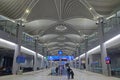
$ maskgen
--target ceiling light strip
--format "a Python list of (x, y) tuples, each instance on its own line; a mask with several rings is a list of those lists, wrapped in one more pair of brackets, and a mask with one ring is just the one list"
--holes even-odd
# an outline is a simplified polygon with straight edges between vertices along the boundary
[[(112, 45), (107, 47), (115, 46), (113, 45), (115, 44), (111, 44), (117, 41), (116, 45), (117, 44), (119, 43), (120, 44), (118, 41), (118, 38), (120, 41), (120, 34), (118, 34), (118, 35), (108, 40), (104, 43), (106, 46), (110, 44)], [(88, 51), (87, 54), (89, 55), (96, 52), (94, 51), (98, 51), (100, 49), (100, 45)], [(80, 54), (80, 58), (82, 58), (86, 56), (82, 56), (86, 54), (84, 52), (81, 56)]]
[[(13, 49), (14, 50), (17, 45), (17, 44), (14, 43), (1, 38), (0, 37), (0, 41), (1, 45), (0, 46), (6, 48)], [(37, 54), (33, 51), (29, 49), (22, 46), (21, 47), (21, 52), (25, 53), (29, 55), (32, 54), (30, 55), (34, 55)], [(39, 56), (43, 57), (43, 56), (39, 54)]]

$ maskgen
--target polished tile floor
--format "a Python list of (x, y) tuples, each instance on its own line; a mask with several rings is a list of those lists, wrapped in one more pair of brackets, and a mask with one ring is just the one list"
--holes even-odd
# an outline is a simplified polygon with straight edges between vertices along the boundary
[[(0, 77), (0, 80), (68, 80), (66, 75), (62, 76), (49, 75), (49, 74), (51, 70), (50, 69), (46, 69), (48, 70), (45, 70), (33, 72), (26, 73), (22, 75), (14, 75), (4, 76)], [(74, 79), (69, 79), (72, 80), (120, 80), (120, 78), (108, 77), (103, 75), (90, 72), (80, 70), (76, 69), (73, 69), (75, 74), (74, 78), (75, 77)]]

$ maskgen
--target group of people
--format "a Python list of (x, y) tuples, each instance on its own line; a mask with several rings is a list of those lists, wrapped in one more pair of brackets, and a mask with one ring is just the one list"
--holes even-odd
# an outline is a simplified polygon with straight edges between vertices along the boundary
[(64, 72), (65, 70), (63, 65), (59, 65), (58, 68), (57, 66), (55, 70), (57, 75), (60, 74), (60, 75), (64, 74)]
[[(56, 69), (55, 70), (57, 75), (60, 74), (64, 74), (64, 71), (66, 71), (68, 79), (71, 79), (69, 78), (74, 79), (74, 73), (72, 69), (71, 69), (69, 65), (67, 65), (66, 68), (61, 69), (60, 66), (56, 67)], [(60, 70), (61, 70), (61, 71), (60, 72)]]

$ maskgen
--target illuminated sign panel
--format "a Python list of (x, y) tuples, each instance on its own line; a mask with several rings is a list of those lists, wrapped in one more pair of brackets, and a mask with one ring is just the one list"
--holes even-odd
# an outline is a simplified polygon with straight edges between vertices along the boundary
[(108, 57), (105, 57), (106, 64), (111, 64), (111, 60), (110, 57), (106, 56)]
[(58, 53), (59, 55), (63, 54), (63, 51), (59, 50)]
[(61, 59), (62, 61), (66, 61), (73, 60), (75, 58), (72, 56), (48, 56), (47, 58), (49, 59), (47, 60), (58, 61)]
[(18, 63), (25, 63), (25, 57), (23, 56), (17, 56), (16, 61)]

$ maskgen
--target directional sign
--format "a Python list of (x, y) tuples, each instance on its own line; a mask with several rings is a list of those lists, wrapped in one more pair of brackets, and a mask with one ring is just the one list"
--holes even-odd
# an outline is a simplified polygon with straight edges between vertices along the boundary
[(58, 52), (59, 55), (63, 54), (63, 52), (64, 51), (60, 50)]
[(23, 56), (17, 56), (16, 61), (18, 63), (25, 63), (25, 57)]
[(106, 64), (111, 64), (111, 60), (110, 57), (106, 57), (105, 60)]
[(106, 56), (108, 57), (105, 57), (105, 59), (106, 61), (111, 59), (109, 58), (111, 57)]

